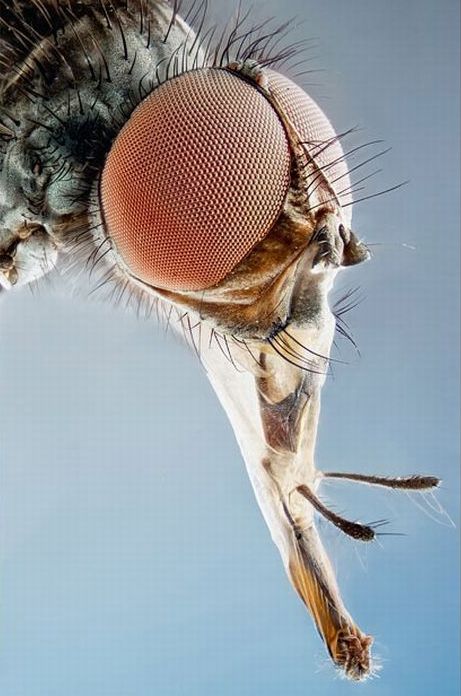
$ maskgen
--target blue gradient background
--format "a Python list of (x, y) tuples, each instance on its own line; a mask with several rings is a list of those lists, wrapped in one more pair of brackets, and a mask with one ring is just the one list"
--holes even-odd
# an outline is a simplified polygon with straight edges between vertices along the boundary
[[(4, 696), (334, 696), (357, 692), (383, 696), (458, 695), (458, 531), (431, 519), (404, 496), (337, 483), (323, 489), (329, 500), (347, 515), (363, 519), (390, 518), (389, 531), (405, 532), (405, 536), (385, 537), (369, 548), (360, 547), (322, 525), (349, 608), (364, 629), (375, 635), (384, 668), (379, 678), (358, 687), (336, 678), (308, 616), (286, 580), (281, 563), (257, 508), (231, 429), (194, 357), (175, 338), (121, 310), (66, 296), (62, 286), (45, 284), (37, 295), (21, 289), (2, 302), (0, 324), (0, 542), (1, 566), (0, 693)], [(392, 147), (379, 186), (409, 178), (411, 184), (396, 193), (357, 205), (353, 226), (369, 242), (379, 242), (372, 263), (343, 273), (338, 287), (361, 286), (367, 299), (348, 317), (363, 355), (359, 361), (347, 347), (340, 349), (352, 364), (339, 367), (325, 388), (317, 459), (320, 467), (380, 473), (434, 472), (445, 480), (438, 498), (456, 522), (459, 516), (457, 431), (458, 391), (458, 35), (458, 2), (339, 0), (305, 3), (288, 0), (260, 6), (259, 16), (274, 14), (282, 20), (296, 13), (306, 22), (299, 35), (320, 37), (313, 66), (325, 68), (310, 89), (341, 131), (359, 122), (364, 140), (383, 136)]]

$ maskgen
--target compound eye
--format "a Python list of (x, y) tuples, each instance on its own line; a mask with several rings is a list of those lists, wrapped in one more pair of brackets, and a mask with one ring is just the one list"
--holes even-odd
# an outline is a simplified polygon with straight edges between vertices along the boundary
[[(152, 286), (172, 291), (196, 291), (212, 287), (227, 277), (242, 260), (272, 229), (283, 207), (290, 184), (291, 153), (284, 125), (268, 98), (249, 82), (226, 70), (215, 68), (202, 68), (185, 73), (162, 84), (137, 107), (116, 138), (105, 162), (100, 185), (100, 196), (106, 234), (111, 238), (118, 256), (130, 274)], [(338, 193), (350, 185), (342, 150), (331, 124), (316, 103), (297, 85), (273, 70), (267, 70), (269, 85), (305, 146), (308, 159), (316, 162)], [(317, 196), (320, 184), (313, 181)], [(326, 200), (331, 200), (331, 191), (326, 191)]]
[(268, 234), (281, 211), (290, 184), (290, 153), (284, 127), (268, 100), (252, 85), (227, 71), (213, 68), (205, 68), (185, 73), (161, 85), (138, 106), (120, 132), (109, 153), (102, 173), (100, 195), (106, 232), (115, 246), (116, 251), (131, 274), (149, 285), (169, 290), (199, 290), (211, 287), (226, 277), (254, 246)]

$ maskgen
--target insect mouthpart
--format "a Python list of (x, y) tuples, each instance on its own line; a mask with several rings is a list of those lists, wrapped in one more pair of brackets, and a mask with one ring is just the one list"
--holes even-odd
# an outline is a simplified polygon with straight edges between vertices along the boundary
[(371, 668), (370, 648), (373, 643), (373, 637), (359, 633), (347, 632), (343, 630), (339, 632), (336, 645), (336, 650), (332, 657), (335, 663), (345, 672), (346, 676), (355, 681), (361, 681), (369, 676)]

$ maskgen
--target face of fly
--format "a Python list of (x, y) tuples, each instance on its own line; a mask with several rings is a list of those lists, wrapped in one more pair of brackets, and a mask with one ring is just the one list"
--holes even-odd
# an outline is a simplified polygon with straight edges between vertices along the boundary
[[(350, 211), (340, 193), (350, 185), (339, 142), (324, 114), (302, 91), (281, 75), (250, 62), (235, 63), (220, 71), (188, 75), (167, 85), (136, 113), (129, 128), (122, 132), (107, 160), (100, 190), (106, 225), (120, 254), (119, 263), (134, 280), (195, 318), (214, 335), (223, 335), (232, 360), (223, 357), (222, 351), (203, 351), (202, 360), (237, 433), (260, 506), (282, 555), (291, 582), (311, 614), (334, 663), (353, 679), (361, 679), (370, 672), (369, 648), (373, 639), (363, 634), (350, 617), (342, 603), (331, 566), (314, 527), (314, 504), (297, 490), (301, 484), (314, 495), (320, 478), (313, 461), (321, 391), (329, 363), (329, 355), (335, 324), (326, 299), (339, 268), (367, 260), (369, 252), (350, 229)], [(273, 225), (216, 283), (202, 287), (190, 271), (186, 281), (170, 279), (167, 273), (155, 275), (138, 261), (145, 250), (129, 243), (129, 225), (119, 223), (133, 199), (118, 213), (113, 194), (128, 195), (120, 183), (131, 143), (152, 119), (157, 124), (156, 143), (163, 138), (160, 103), (175, 100), (174, 89), (180, 91), (184, 111), (189, 94), (206, 90), (213, 84), (220, 96), (226, 89), (246, 100), (251, 108), (260, 108), (262, 116), (279, 132), (286, 149), (280, 170), (285, 166), (287, 178), (283, 200)], [(324, 140), (308, 145), (301, 131), (303, 119), (323, 125)], [(194, 142), (187, 147), (172, 139), (170, 155), (179, 147), (189, 153), (191, 173), (194, 168)], [(181, 263), (194, 267), (195, 251), (188, 237)], [(202, 259), (198, 258), (197, 271), (200, 275), (214, 253), (211, 242)], [(300, 116), (287, 96), (293, 92), (304, 105)], [(233, 122), (230, 113), (224, 119), (225, 133), (232, 132)], [(156, 164), (156, 187), (162, 189), (163, 173)], [(190, 183), (186, 177), (180, 193), (187, 199)], [(149, 229), (158, 222), (154, 217), (147, 226), (139, 214), (141, 228)], [(163, 221), (167, 225), (174, 210), (173, 200)], [(202, 230), (191, 227), (199, 245)], [(195, 114), (197, 99), (192, 98), (191, 123)], [(196, 203), (192, 198), (190, 217), (194, 219)], [(156, 262), (163, 264), (165, 259), (154, 250)], [(162, 193), (162, 207), (170, 194), (168, 189)], [(236, 251), (223, 245), (221, 255)], [(236, 363), (243, 367), (244, 379), (235, 368)], [(203, 183), (208, 174), (207, 169), (200, 174)], [(137, 240), (141, 235), (139, 225), (135, 230)], [(212, 133), (207, 147), (213, 150)], [(212, 171), (219, 173), (220, 160)], [(191, 128), (189, 122), (185, 129), (187, 137)], [(170, 138), (169, 124), (164, 138)], [(185, 205), (181, 216), (189, 215)], [(214, 132), (219, 128), (215, 115)]]

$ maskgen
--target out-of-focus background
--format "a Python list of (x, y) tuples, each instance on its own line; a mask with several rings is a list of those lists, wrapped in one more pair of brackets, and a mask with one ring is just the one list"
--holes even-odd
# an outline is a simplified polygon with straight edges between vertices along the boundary
[[(284, 576), (282, 565), (258, 510), (230, 427), (195, 358), (170, 334), (119, 309), (66, 295), (65, 286), (43, 284), (40, 291), (19, 290), (2, 299), (0, 322), (0, 551), (1, 557), (0, 692), (5, 696), (320, 696), (350, 694), (454, 696), (458, 694), (458, 534), (431, 499), (365, 489), (338, 482), (322, 489), (328, 500), (353, 519), (389, 518), (387, 530), (405, 535), (383, 537), (369, 548), (352, 542), (322, 524), (348, 606), (364, 630), (374, 634), (384, 670), (362, 688), (337, 679), (310, 620)], [(400, 191), (359, 204), (354, 212), (354, 229), (375, 247), (372, 263), (343, 272), (336, 288), (360, 287), (365, 300), (347, 317), (363, 357), (359, 359), (343, 341), (338, 355), (351, 363), (339, 366), (325, 388), (317, 457), (320, 468), (387, 474), (434, 473), (444, 480), (437, 498), (455, 521), (459, 518), (457, 427), (458, 399), (458, 122), (459, 6), (456, 0), (317, 1), (279, 0), (256, 5), (256, 17), (300, 18), (295, 37), (316, 37), (310, 68), (324, 69), (299, 80), (322, 105), (339, 131), (360, 124), (362, 141), (381, 137), (394, 148), (381, 163), (385, 170), (368, 192), (408, 179), (410, 183)], [(216, 17), (227, 17), (228, 3), (216, 2), (211, 9)]]

